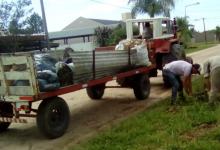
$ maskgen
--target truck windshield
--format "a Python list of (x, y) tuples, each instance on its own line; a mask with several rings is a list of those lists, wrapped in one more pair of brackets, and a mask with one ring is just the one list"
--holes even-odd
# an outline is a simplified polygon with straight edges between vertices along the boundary
[(170, 20), (166, 20), (162, 22), (162, 33), (165, 34), (173, 34), (172, 23), (172, 21)]

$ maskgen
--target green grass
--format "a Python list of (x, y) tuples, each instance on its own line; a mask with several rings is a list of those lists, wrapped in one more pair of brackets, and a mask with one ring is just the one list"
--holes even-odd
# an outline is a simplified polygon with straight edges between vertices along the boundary
[(202, 50), (208, 48), (212, 47), (217, 45), (219, 43), (211, 42), (206, 43), (202, 42), (203, 43), (196, 43), (190, 44), (189, 48), (186, 48), (185, 51), (186, 53), (190, 53)]
[[(70, 148), (70, 150), (158, 150), (181, 150), (185, 149), (190, 150), (220, 150), (220, 129), (218, 128), (220, 119), (220, 108), (216, 107), (215, 109), (208, 106), (207, 101), (199, 100), (194, 97), (187, 97), (187, 102), (179, 102), (178, 106), (175, 109), (170, 106), (170, 102), (169, 97), (163, 101), (158, 103), (135, 116), (131, 117), (128, 119), (116, 125), (112, 128), (102, 132), (86, 141), (74, 147)], [(201, 76), (200, 78), (194, 78), (193, 86), (193, 90), (197, 92), (203, 90), (203, 87), (201, 86), (202, 80)]]

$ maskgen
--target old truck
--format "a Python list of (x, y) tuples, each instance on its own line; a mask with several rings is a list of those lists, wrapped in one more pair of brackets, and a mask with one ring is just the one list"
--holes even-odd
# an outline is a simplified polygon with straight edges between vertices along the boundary
[[(165, 18), (161, 18), (139, 19), (127, 19), (126, 22), (126, 27), (127, 41), (131, 41), (133, 40), (142, 38), (141, 33), (143, 32), (144, 24), (147, 24), (146, 23), (150, 24), (150, 28), (152, 29), (152, 37), (147, 39), (144, 39), (147, 47), (148, 51), (149, 58), (151, 62), (155, 67), (149, 73), (149, 77), (157, 77), (158, 71), (158, 70), (162, 70), (162, 68), (165, 64), (175, 60), (184, 60), (188, 61), (192, 64), (192, 60), (190, 57), (186, 57), (186, 55), (183, 47), (180, 42), (180, 40), (177, 34), (178, 26), (177, 26), (175, 18), (171, 21), (170, 18), (163, 17)], [(98, 50), (102, 50), (106, 49), (111, 50), (115, 48), (116, 47), (113, 46), (109, 47), (100, 47), (96, 49)], [(134, 31), (134, 26), (138, 27), (139, 33), (139, 35), (136, 35)], [(169, 83), (167, 83), (164, 79), (164, 85), (168, 87), (169, 87)], [(124, 84), (124, 78), (122, 82), (121, 80), (117, 83), (122, 84)]]
[(151, 28), (152, 28), (153, 33), (152, 34), (152, 38), (146, 40), (146, 42), (148, 49), (150, 57), (149, 57), (152, 63), (157, 65), (156, 66), (155, 70), (158, 69), (162, 70), (161, 69), (164, 64), (174, 60), (180, 59), (184, 59), (186, 58), (184, 50), (180, 44), (180, 42), (177, 36), (177, 26), (175, 18), (173, 19), (175, 20), (171, 20), (168, 18), (153, 18), (149, 19), (128, 19), (126, 22), (126, 27), (127, 39), (133, 39), (138, 36), (133, 34), (133, 25), (138, 25), (139, 29), (143, 28), (144, 24), (145, 23), (149, 23)]
[[(95, 54), (106, 52), (106, 57), (109, 52), (109, 48), (100, 48), (92, 51), (90, 56), (91, 60), (91, 70), (92, 74), (91, 79), (63, 87), (52, 91), (44, 92), (39, 91), (39, 84), (37, 77), (36, 64), (34, 58), (34, 53), (27, 52), (23, 53), (17, 53), (1, 54), (0, 57), (0, 132), (7, 130), (7, 129), (11, 123), (27, 123), (28, 121), (27, 117), (31, 117), (36, 118), (37, 125), (40, 131), (48, 138), (56, 138), (62, 136), (65, 132), (68, 126), (70, 116), (69, 109), (65, 101), (59, 96), (68, 93), (83, 89), (86, 89), (88, 96), (92, 99), (101, 99), (104, 93), (104, 90), (107, 88), (106, 83), (113, 80), (117, 80), (120, 86), (116, 88), (133, 88), (134, 94), (138, 100), (143, 100), (147, 99), (150, 93), (150, 82), (149, 77), (157, 75), (157, 69), (161, 69), (166, 57), (174, 54), (171, 52), (176, 51), (175, 46), (179, 44), (175, 34), (175, 21), (173, 26), (171, 22), (169, 22), (167, 18), (160, 18), (156, 19), (135, 19), (127, 20), (127, 36), (128, 40), (133, 39), (132, 24), (135, 23), (140, 24), (144, 22), (150, 22), (153, 26), (153, 38), (146, 41), (151, 65), (147, 66), (143, 66), (133, 67), (128, 70), (122, 70), (115, 74), (101, 77), (97, 77), (96, 70), (97, 59)], [(124, 52), (127, 53), (127, 62), (128, 66), (131, 65), (131, 52), (130, 49)], [(25, 85), (19, 85), (13, 84), (17, 80), (22, 81), (26, 81), (29, 83)], [(32, 108), (32, 104), (41, 100), (41, 103), (37, 109)], [(162, 25), (164, 22), (170, 28), (166, 30), (166, 35)], [(58, 55), (55, 51), (49, 54)], [(169, 34), (172, 30), (174, 34)], [(110, 52), (114, 54), (114, 50)], [(16, 69), (14, 68), (24, 68), (22, 69)]]

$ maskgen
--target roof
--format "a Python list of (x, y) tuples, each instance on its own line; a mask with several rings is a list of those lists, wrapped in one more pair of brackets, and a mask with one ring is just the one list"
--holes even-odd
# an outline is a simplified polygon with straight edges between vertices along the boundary
[(94, 21), (97, 22), (98, 22), (104, 25), (108, 25), (117, 24), (121, 23), (121, 21), (110, 20), (96, 19), (89, 19)]
[(84, 35), (93, 35), (94, 33), (94, 28), (83, 28), (85, 29), (81, 29), (67, 30), (54, 32), (50, 32), (49, 35), (49, 39), (55, 40), (56, 39), (67, 38), (80, 37)]
[(53, 40), (67, 38), (81, 37), (83, 36), (94, 35), (94, 29), (98, 27), (102, 27), (104, 26), (111, 27), (109, 28), (115, 27), (123, 21), (107, 20), (100, 19), (96, 19), (80, 17), (78, 18), (64, 28), (62, 31), (52, 32), (49, 33), (49, 38)]
[(91, 28), (91, 27), (95, 28), (100, 26), (104, 26), (115, 25), (121, 23), (121, 21), (110, 20), (96, 19), (88, 18), (80, 17), (78, 18), (64, 28), (63, 30), (73, 30), (77, 28)]

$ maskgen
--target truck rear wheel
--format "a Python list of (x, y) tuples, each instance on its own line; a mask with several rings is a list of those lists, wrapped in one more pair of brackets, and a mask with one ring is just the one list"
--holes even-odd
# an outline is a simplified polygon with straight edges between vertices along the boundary
[[(184, 50), (180, 44), (173, 44), (171, 47), (170, 53), (166, 54), (163, 55), (162, 60), (162, 66), (164, 66), (166, 64), (176, 60), (186, 60), (186, 55)], [(163, 77), (164, 85), (164, 86), (168, 88), (171, 87), (170, 83), (165, 79)], [(189, 61), (191, 61), (190, 59)]]
[(98, 100), (101, 99), (104, 94), (105, 86), (105, 84), (99, 84), (101, 85), (97, 85), (90, 87), (89, 87), (86, 89), (87, 93), (87, 94), (90, 98), (94, 100)]
[(170, 62), (177, 60), (185, 60), (186, 56), (185, 52), (181, 45), (179, 44), (174, 44), (171, 46), (170, 53), (166, 54), (163, 55), (162, 60), (162, 64), (164, 65)]
[(150, 87), (151, 89), (150, 82), (149, 78), (147, 74), (143, 74), (145, 75), (137, 76), (134, 87), (133, 88), (134, 93), (135, 97), (139, 100), (144, 100), (148, 98), (150, 93)]
[[(12, 103), (0, 102), (0, 117), (4, 117), (11, 118), (13, 117), (13, 106), (10, 104)], [(11, 123), (9, 122), (0, 122), (0, 133), (7, 130)]]
[(62, 136), (65, 132), (68, 127), (69, 123), (70, 114), (69, 109), (66, 103), (62, 98), (58, 97), (53, 97), (55, 98), (46, 99), (42, 101), (38, 109), (37, 118), (37, 125), (40, 131), (47, 137), (51, 139), (53, 139)]

